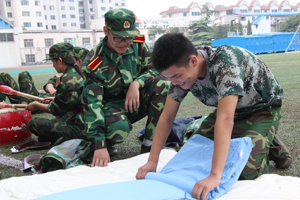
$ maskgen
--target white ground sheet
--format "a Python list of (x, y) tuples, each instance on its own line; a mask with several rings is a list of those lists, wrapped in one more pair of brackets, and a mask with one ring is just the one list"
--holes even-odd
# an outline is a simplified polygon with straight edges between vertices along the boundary
[[(109, 163), (108, 167), (96, 167), (92, 168), (85, 166), (80, 166), (67, 170), (59, 170), (52, 172), (30, 176), (16, 177), (5, 179), (0, 181), (0, 200), (12, 199), (27, 200), (62, 191), (83, 187), (101, 184), (133, 180), (135, 180), (135, 176), (138, 168), (147, 162), (149, 154), (142, 154), (128, 159), (116, 161)], [(300, 200), (300, 178), (285, 176), (281, 176), (273, 174), (267, 174), (269, 175), (264, 175), (253, 181), (239, 181), (235, 183), (228, 193), (221, 197), (220, 200), (293, 200)], [(158, 173), (162, 168), (177, 152), (170, 150), (162, 150), (158, 167)]]

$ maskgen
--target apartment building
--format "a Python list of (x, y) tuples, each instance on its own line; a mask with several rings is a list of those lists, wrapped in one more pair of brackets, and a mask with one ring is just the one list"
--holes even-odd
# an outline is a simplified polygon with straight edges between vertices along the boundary
[(91, 20), (104, 18), (104, 14), (109, 10), (115, 8), (127, 8), (127, 0), (0, 0), (0, 16), (16, 27), (23, 27), (24, 30), (67, 30), (90, 29)]

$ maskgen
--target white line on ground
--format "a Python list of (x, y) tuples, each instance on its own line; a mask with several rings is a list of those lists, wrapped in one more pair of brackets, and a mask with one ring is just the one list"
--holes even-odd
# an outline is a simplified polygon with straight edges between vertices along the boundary
[(19, 160), (17, 160), (11, 157), (3, 155), (4, 154), (0, 154), (0, 164), (2, 164), (8, 166), (13, 167), (20, 170), (23, 169), (23, 162)]

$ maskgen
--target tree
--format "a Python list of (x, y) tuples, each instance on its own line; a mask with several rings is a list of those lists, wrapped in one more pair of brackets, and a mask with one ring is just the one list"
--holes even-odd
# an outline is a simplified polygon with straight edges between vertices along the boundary
[(149, 35), (160, 35), (166, 32), (167, 31), (161, 28), (158, 28), (154, 26), (150, 27), (150, 28), (148, 32)]
[(240, 32), (240, 35), (243, 35), (243, 27), (240, 21), (238, 24), (238, 32)]
[(205, 13), (206, 15), (204, 19), (197, 21), (194, 23), (189, 25), (188, 29), (190, 30), (190, 34), (187, 36), (191, 41), (194, 45), (211, 45), (211, 41), (214, 37), (213, 31), (211, 27), (208, 26), (208, 24), (210, 17), (214, 11), (210, 10), (207, 5), (203, 5), (204, 11), (201, 13)]
[(172, 27), (174, 28), (170, 28), (169, 31), (171, 33), (180, 33), (180, 31), (179, 27)]
[(248, 19), (247, 30), (247, 35), (252, 35), (252, 33), (251, 24), (249, 20)]
[(300, 24), (300, 14), (299, 14), (289, 17), (287, 21), (281, 24), (280, 25), (279, 32), (295, 32), (299, 26)]
[(235, 32), (235, 29), (233, 23), (233, 19), (230, 24), (230, 32)]
[(216, 26), (212, 27), (214, 35), (214, 39), (218, 39), (222, 38), (227, 37), (227, 36), (229, 29), (229, 25), (218, 25), (220, 26)]

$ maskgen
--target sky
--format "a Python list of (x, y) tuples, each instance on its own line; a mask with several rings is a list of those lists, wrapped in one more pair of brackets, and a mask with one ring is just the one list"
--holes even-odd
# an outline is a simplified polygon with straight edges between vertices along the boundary
[[(132, 10), (137, 17), (140, 18), (161, 18), (160, 12), (165, 11), (169, 9), (169, 7), (176, 6), (179, 8), (187, 8), (191, 2), (196, 2), (201, 5), (207, 2), (211, 2), (215, 6), (219, 4), (226, 6), (229, 6), (237, 4), (239, 0), (210, 0), (212, 1), (206, 0), (197, 1), (189, 0), (191, 1), (183, 0), (131, 0), (127, 0), (127, 9)], [(296, 5), (300, 0), (289, 0), (292, 6)], [(261, 5), (267, 4), (271, 0), (260, 0)], [(246, 0), (247, 4), (249, 5), (252, 1), (253, 0)], [(277, 0), (277, 3), (279, 4), (283, 1), (281, 0)]]

